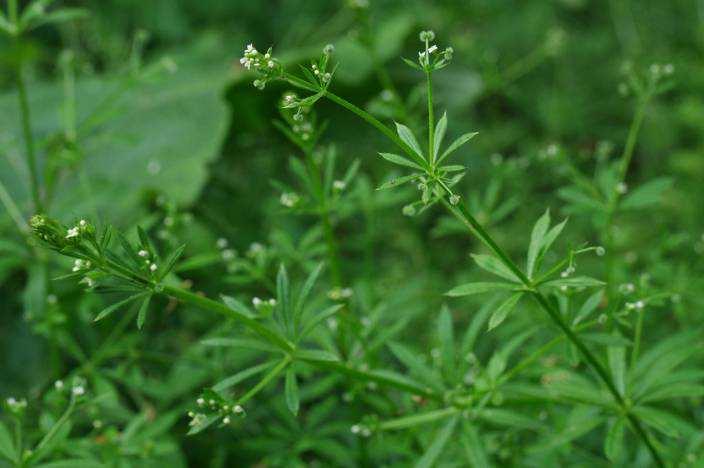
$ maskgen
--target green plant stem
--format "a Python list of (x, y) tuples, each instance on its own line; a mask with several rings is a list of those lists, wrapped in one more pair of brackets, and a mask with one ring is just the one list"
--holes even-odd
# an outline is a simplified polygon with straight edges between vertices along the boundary
[(67, 422), (74, 410), (76, 403), (76, 399), (72, 395), (68, 406), (57, 422), (53, 425), (47, 433), (40, 441), (35, 448), (32, 453), (36, 454), (40, 453), (41, 449), (49, 443), (55, 436), (61, 427)]
[(281, 361), (281, 362), (268, 372), (260, 381), (238, 400), (238, 404), (243, 405), (252, 398), (282, 372), (292, 361), (291, 355), (286, 355)]
[(448, 407), (420, 414), (398, 418), (386, 421), (380, 424), (378, 428), (381, 430), (397, 430), (428, 423), (457, 414), (462, 410), (456, 407)]
[(25, 81), (24, 79), (22, 63), (17, 64), (16, 77), (20, 109), (22, 130), (25, 146), (25, 154), (30, 175), (30, 189), (34, 205), (34, 209), (35, 213), (43, 213), (43, 206), (39, 190), (39, 182), (34, 141), (31, 128), (31, 120)]
[[(453, 206), (443, 196), (442, 201), (446, 208), (453, 214), (498, 257), (503, 264), (517, 276), (526, 289), (538, 304), (576, 347), (585, 360), (596, 373), (605, 385), (618, 405), (627, 416), (634, 430), (646, 445), (658, 466), (664, 466), (663, 462), (636, 415), (631, 413), (628, 406), (616, 387), (611, 377), (604, 367), (582, 341), (565, 322), (560, 314), (542, 293), (535, 288), (531, 281), (494, 240), (475, 218), (471, 215), (464, 204)], [(409, 155), (415, 154), (392, 131), (372, 115), (340, 97), (326, 91), (323, 95), (329, 99), (354, 113), (379, 130)], [(635, 144), (634, 140), (631, 145)]]
[(432, 82), (432, 71), (429, 69), (426, 73), (427, 95), (428, 121), (428, 156), (431, 166), (433, 166), (435, 162), (434, 141), (435, 124), (433, 103)]
[(621, 194), (617, 188), (620, 184), (624, 183), (633, 155), (647, 105), (650, 99), (650, 91), (644, 97), (640, 98), (635, 114), (630, 126), (625, 147), (620, 159), (617, 179), (615, 183), (614, 188), (608, 200), (606, 211), (606, 222), (604, 230), (605, 235), (603, 240), (606, 250), (606, 277), (609, 291), (609, 297), (613, 297), (614, 267), (615, 269), (613, 252), (614, 248), (613, 227), (614, 220)]
[(295, 349), (294, 345), (277, 334), (256, 320), (234, 310), (221, 303), (208, 298), (188, 291), (184, 289), (171, 286), (164, 286), (162, 293), (197, 307), (212, 311), (233, 319), (243, 324), (262, 337), (289, 353)]
[[(241, 323), (269, 341), (279, 343), (281, 347), (289, 357), (295, 350), (292, 344), (282, 339), (263, 325), (256, 321), (233, 310), (218, 302), (176, 287), (164, 286), (161, 292), (166, 295), (196, 307), (218, 313)], [(376, 373), (354, 369), (347, 364), (339, 361), (321, 361), (303, 357), (298, 358), (311, 364), (318, 368), (332, 370), (356, 379), (368, 382), (372, 381), (382, 385), (441, 401), (441, 396), (417, 386), (404, 383), (380, 373)]]

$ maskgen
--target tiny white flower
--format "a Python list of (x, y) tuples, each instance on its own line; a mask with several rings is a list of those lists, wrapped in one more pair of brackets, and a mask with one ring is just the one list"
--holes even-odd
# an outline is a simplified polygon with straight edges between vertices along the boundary
[(205, 400), (201, 397), (199, 397), (196, 401), (197, 405), (199, 406), (203, 406), (205, 404)]
[(72, 390), (73, 395), (77, 396), (81, 396), (85, 394), (85, 389), (83, 386), (79, 385), (73, 387)]
[(81, 219), (79, 222), (79, 226), (82, 227), (86, 227), (87, 223), (85, 220)]
[(140, 257), (145, 258), (149, 256), (149, 254), (147, 250), (142, 249), (142, 250), (139, 251), (138, 254)]
[(272, 298), (268, 301), (269, 306), (273, 307), (276, 306), (277, 302), (276, 299)]
[(149, 270), (152, 272), (154, 272), (156, 271), (158, 267), (157, 266), (155, 263), (153, 263), (149, 266)]
[(79, 236), (79, 229), (78, 227), (68, 228), (66, 237), (67, 239), (77, 237)]
[(226, 425), (230, 424), (231, 421), (229, 417), (228, 418), (227, 416), (223, 418), (222, 422)]
[(64, 384), (62, 380), (57, 380), (54, 384), (55, 389), (61, 391), (59, 390), (63, 390), (64, 386)]
[(620, 194), (624, 194), (628, 191), (628, 187), (626, 183), (622, 182), (619, 182), (616, 187), (616, 191)]
[(242, 406), (240, 405), (235, 405), (233, 408), (233, 413), (238, 414), (240, 414), (244, 412), (244, 410)]
[(227, 239), (223, 238), (219, 238), (216, 242), (217, 247), (221, 249), (225, 249), (228, 245), (228, 243)]
[(353, 424), (350, 429), (353, 434), (357, 434), (359, 433), (361, 429), (359, 425), (357, 424)]

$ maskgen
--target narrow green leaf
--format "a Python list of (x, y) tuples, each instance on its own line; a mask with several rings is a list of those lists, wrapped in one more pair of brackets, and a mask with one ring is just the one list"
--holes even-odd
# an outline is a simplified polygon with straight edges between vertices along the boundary
[(249, 309), (246, 305), (234, 298), (226, 295), (221, 295), (220, 297), (224, 304), (229, 308), (249, 318), (255, 318), (257, 315)]
[(163, 263), (163, 265), (159, 268), (159, 272), (158, 276), (159, 280), (163, 280), (166, 276), (174, 267), (176, 263), (182, 255), (185, 248), (187, 244), (182, 244), (171, 252)]
[(332, 306), (331, 306), (324, 310), (307, 319), (299, 335), (299, 339), (305, 337), (310, 333), (321, 323), (336, 314), (340, 310), (344, 307), (344, 304), (337, 304)]
[(136, 299), (150, 293), (148, 292), (140, 292), (140, 293), (130, 296), (127, 298), (111, 305), (102, 310), (96, 317), (93, 321), (96, 322), (101, 320), (120, 308)]
[(228, 389), (249, 378), (263, 372), (271, 367), (278, 362), (274, 360), (257, 365), (241, 371), (224, 379), (213, 386), (212, 389), (217, 392), (221, 392)]
[(389, 348), (393, 354), (403, 365), (409, 369), (411, 376), (420, 380), (428, 386), (438, 391), (443, 391), (443, 381), (439, 372), (429, 366), (423, 357), (404, 345), (394, 342), (388, 344)]
[(507, 279), (516, 283), (520, 283), (519, 278), (506, 266), (498, 259), (494, 256), (482, 254), (471, 254), (472, 257), (479, 267), (502, 278)]
[(604, 290), (600, 290), (590, 296), (584, 303), (576, 315), (573, 321), (573, 325), (576, 325), (582, 321), (594, 312), (601, 303), (604, 294)]
[(610, 426), (604, 442), (604, 451), (607, 458), (613, 462), (617, 461), (623, 451), (624, 431), (625, 427), (624, 418), (617, 418)]
[(397, 122), (395, 122), (396, 127), (398, 135), (401, 139), (407, 145), (423, 159), (423, 152), (415, 137), (410, 129), (406, 126)]
[(339, 362), (340, 358), (331, 352), (323, 350), (311, 349), (305, 350), (297, 350), (295, 354), (296, 358), (306, 361), (317, 362)]
[(679, 437), (683, 436), (687, 437), (692, 435), (698, 431), (688, 422), (678, 416), (668, 412), (650, 407), (642, 406), (637, 406), (633, 408), (633, 412), (643, 420), (648, 425), (669, 437)]
[(483, 409), (476, 414), (482, 420), (501, 426), (513, 427), (521, 429), (538, 430), (541, 426), (539, 422), (534, 418), (523, 415), (513, 410), (497, 409)]
[(2, 456), (13, 462), (17, 461), (17, 451), (14, 445), (13, 439), (11, 433), (4, 424), (0, 421), (0, 456)]
[(459, 439), (461, 443), (470, 466), (478, 468), (485, 468), (491, 466), (485, 448), (486, 444), (482, 441), (477, 429), (467, 421), (463, 421), (462, 435)]
[(277, 304), (276, 308), (279, 313), (279, 317), (284, 328), (288, 329), (291, 322), (290, 303), (290, 293), (288, 275), (285, 266), (281, 263), (277, 276)]
[(546, 286), (557, 287), (594, 287), (600, 287), (605, 285), (605, 283), (599, 280), (590, 277), (584, 276), (577, 276), (579, 277), (565, 278), (561, 278), (541, 283)]
[(621, 209), (639, 209), (658, 204), (662, 197), (663, 193), (671, 188), (674, 182), (673, 178), (664, 177), (654, 179), (635, 189), (624, 197), (620, 205)]
[(376, 190), (384, 190), (397, 187), (413, 180), (421, 176), (420, 174), (411, 174), (413, 175), (404, 176), (392, 179), (386, 182), (379, 186)]
[(445, 159), (452, 153), (458, 149), (473, 138), (479, 133), (477, 132), (472, 132), (470, 133), (466, 133), (457, 138), (445, 151), (440, 157), (437, 161), (437, 165), (438, 164)]
[(225, 347), (249, 349), (258, 350), (268, 352), (275, 352), (280, 350), (267, 343), (257, 339), (249, 338), (237, 338), (217, 337), (215, 338), (210, 338), (202, 340), (201, 343), (203, 346), (214, 347)]
[(392, 163), (408, 167), (419, 170), (423, 170), (421, 166), (410, 160), (402, 156), (396, 154), (390, 153), (379, 153), (383, 158)]
[(527, 275), (529, 278), (533, 278), (535, 263), (543, 245), (545, 236), (548, 230), (550, 223), (550, 214), (548, 208), (543, 215), (538, 220), (535, 224), (532, 231), (527, 257)]
[(454, 376), (457, 369), (455, 362), (455, 348), (453, 326), (451, 314), (447, 306), (443, 305), (441, 312), (438, 319), (438, 328), (437, 332), (440, 346), (443, 372), (448, 379), (454, 381)]
[(536, 271), (539, 269), (543, 259), (546, 254), (549, 250), (552, 245), (559, 236), (567, 223), (568, 219), (565, 219), (560, 223), (552, 227), (546, 234), (543, 239), (542, 245), (538, 256), (535, 262), (534, 271)]
[(439, 155), (439, 151), (447, 129), (447, 114), (445, 111), (442, 116), (438, 122), (435, 128), (434, 139), (434, 145), (433, 152), (434, 150), (433, 158), (436, 159)]
[(458, 416), (452, 416), (449, 420), (437, 434), (432, 443), (415, 465), (415, 468), (429, 468), (435, 466), (435, 462), (441, 454), (445, 446), (451, 437), (458, 420)]
[[(621, 395), (625, 395), (626, 375), (626, 349), (622, 346), (609, 346), (607, 349), (608, 362), (616, 387)], [(612, 333), (617, 336), (616, 332)]]
[(511, 290), (516, 288), (515, 284), (496, 282), (476, 282), (457, 286), (446, 293), (447, 296), (454, 297), (459, 297), (479, 294), (496, 291), (502, 291)]
[(295, 373), (293, 369), (289, 367), (286, 373), (285, 382), (285, 398), (288, 409), (295, 415), (297, 415), (299, 410), (300, 404), (300, 398), (299, 394), (298, 385)]
[(146, 319), (146, 316), (152, 295), (150, 294), (145, 297), (142, 303), (139, 310), (137, 318), (137, 323), (138, 329), (142, 329)]
[(488, 330), (491, 330), (495, 328), (503, 322), (516, 305), (524, 293), (520, 292), (522, 293), (517, 293), (508, 298), (506, 301), (501, 304), (491, 316), (489, 320)]
[(298, 296), (294, 312), (294, 327), (297, 327), (306, 302), (325, 264), (321, 262), (315, 267), (306, 280), (299, 293)]
[(410, 60), (402, 57), (402, 60), (409, 66), (417, 70), (422, 71), (422, 69), (417, 63)]

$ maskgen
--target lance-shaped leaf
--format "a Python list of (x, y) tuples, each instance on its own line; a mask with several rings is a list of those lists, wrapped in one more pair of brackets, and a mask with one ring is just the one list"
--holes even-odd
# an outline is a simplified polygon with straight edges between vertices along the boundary
[(488, 329), (491, 330), (495, 328), (503, 322), (511, 311), (512, 311), (524, 293), (516, 293), (503, 302), (490, 317)]
[(142, 329), (146, 319), (146, 316), (152, 295), (148, 294), (144, 299), (140, 307), (137, 318), (137, 323), (138, 329)]
[(111, 305), (102, 310), (96, 317), (94, 320), (96, 322), (101, 320), (108, 316), (120, 308), (137, 299), (151, 293), (147, 292), (142, 292), (131, 296), (127, 298)]
[(296, 375), (293, 369), (289, 368), (286, 373), (285, 382), (285, 398), (288, 409), (295, 415), (297, 415), (299, 410), (300, 404), (300, 399), (297, 380)]
[(482, 254), (471, 254), (472, 257), (479, 267), (489, 272), (508, 280), (518, 283), (520, 283), (519, 278), (506, 266), (498, 259), (494, 256)]
[(516, 284), (497, 282), (475, 282), (473, 283), (469, 283), (457, 286), (446, 293), (447, 296), (453, 297), (457, 297), (480, 294), (490, 292), (511, 290), (516, 288)]
[(457, 138), (445, 151), (440, 157), (437, 161), (438, 164), (445, 159), (452, 153), (458, 149), (473, 138), (479, 133), (477, 132), (472, 132), (470, 133), (466, 133)]
[(423, 152), (415, 137), (410, 129), (406, 126), (397, 122), (395, 122), (396, 127), (398, 135), (404, 143), (410, 147), (419, 157), (423, 158)]
[(411, 174), (413, 175), (404, 176), (392, 179), (386, 182), (379, 186), (376, 190), (383, 190), (397, 187), (406, 183), (414, 180), (421, 176), (421, 174)]
[(434, 134), (434, 139), (433, 158), (437, 159), (442, 142), (445, 136), (446, 131), (447, 127), (447, 113), (444, 111), (443, 115), (437, 123)]
[(418, 170), (424, 170), (421, 166), (410, 160), (402, 156), (396, 154), (390, 153), (379, 153), (382, 157), (388, 161), (398, 165), (409, 167)]
[(544, 241), (544, 238), (548, 230), (550, 223), (550, 214), (548, 208), (535, 224), (532, 230), (527, 259), (527, 274), (529, 278), (532, 278), (534, 270), (535, 262), (537, 258)]

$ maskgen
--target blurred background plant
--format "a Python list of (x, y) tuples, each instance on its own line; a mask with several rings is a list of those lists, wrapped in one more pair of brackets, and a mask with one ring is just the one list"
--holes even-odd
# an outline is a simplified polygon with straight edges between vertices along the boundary
[[(620, 420), (600, 411), (600, 391), (576, 353), (526, 300), (498, 328), (485, 331), (497, 304), (480, 295), (451, 300), (441, 295), (455, 286), (486, 278), (468, 255), (484, 251), (454, 218), (436, 209), (406, 217), (401, 209), (419, 198), (414, 186), (379, 192), (374, 189), (397, 175), (377, 154), (386, 143), (381, 136), (323, 100), (301, 122), (277, 108), (291, 86), (271, 81), (261, 93), (252, 87), (253, 76), (237, 62), (246, 44), (272, 45), (285, 67), (309, 66), (326, 44), (333, 44), (336, 68), (332, 89), (388, 124), (400, 120), (421, 136), (425, 117), (425, 85), (400, 57), (416, 58), (419, 30), (431, 28), (454, 50), (452, 65), (434, 76), (436, 111), (447, 109), (449, 141), (466, 131), (480, 131), (452, 160), (470, 169), (457, 189), (471, 212), (515, 259), (523, 256), (535, 220), (549, 207), (554, 220), (570, 218), (553, 251), (565, 252), (585, 244), (604, 247), (604, 256), (583, 255), (571, 269), (608, 281), (604, 291), (555, 292), (551, 297), (574, 326), (594, 326), (584, 337), (607, 350), (602, 356), (628, 398), (651, 405), (641, 415), (658, 439), (657, 449), (673, 464), (698, 466), (704, 458), (702, 363), (704, 140), (703, 4), (694, 0), (650, 1), (435, 1), (361, 0), (253, 2), (202, 0), (6, 1), (0, 17), (0, 391), (0, 464), (63, 466), (238, 465), (432, 465), (460, 459), (460, 465), (649, 465), (647, 453)], [(133, 303), (93, 324), (97, 313), (124, 297), (124, 291), (84, 292), (91, 284), (52, 280), (73, 272), (74, 262), (46, 253), (28, 235), (28, 218), (38, 210), (65, 221), (88, 218), (118, 227), (137, 243), (136, 226), (141, 226), (161, 253), (187, 244), (169, 282), (213, 298), (223, 294), (244, 304), (276, 298), (280, 262), (299, 285), (322, 261), (328, 265), (313, 294), (311, 307), (337, 301), (343, 313), (326, 319), (324, 328), (342, 337), (335, 345), (354, 366), (397, 371), (439, 393), (470, 390), (487, 397), (475, 412), (458, 421), (425, 395), (405, 395), (376, 382), (297, 368), (300, 411), (295, 418), (275, 384), (253, 397), (246, 418), (188, 437), (190, 412), (203, 391), (261, 362), (262, 350), (212, 344), (241, 330), (173, 299), (153, 297), (142, 331), (135, 326), (141, 304)], [(462, 444), (446, 444), (457, 425), (463, 431)], [(561, 260), (555, 253), (546, 253), (546, 265)], [(244, 377), (228, 381), (240, 390)]]

